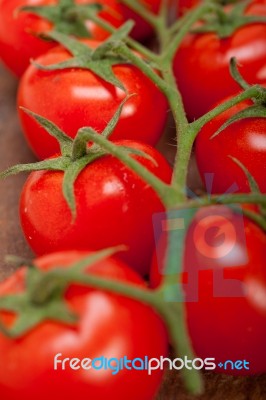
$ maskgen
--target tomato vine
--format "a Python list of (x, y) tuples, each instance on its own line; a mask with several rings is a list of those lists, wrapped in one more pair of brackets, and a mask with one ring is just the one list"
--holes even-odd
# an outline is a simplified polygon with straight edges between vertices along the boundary
[[(74, 58), (66, 65), (36, 66), (45, 70), (54, 70), (71, 66), (91, 69), (107, 81), (121, 88), (121, 84), (108, 72), (114, 63), (122, 59), (138, 67), (161, 91), (167, 98), (172, 112), (176, 127), (177, 150), (171, 185), (164, 183), (132, 157), (127, 149), (120, 147), (107, 139), (118, 121), (124, 102), (101, 136), (88, 127), (79, 130), (74, 142), (56, 128), (33, 113), (30, 114), (41, 123), (61, 144), (62, 158), (40, 162), (34, 165), (19, 166), (13, 167), (1, 174), (1, 178), (21, 171), (42, 170), (64, 170), (69, 163), (80, 160), (80, 164), (74, 175), (69, 174), (64, 187), (64, 194), (73, 213), (75, 212), (73, 186), (77, 174), (90, 162), (104, 154), (110, 154), (115, 156), (147, 182), (156, 192), (167, 210), (186, 208), (191, 209), (191, 220), (197, 208), (213, 204), (256, 203), (266, 208), (266, 198), (262, 193), (237, 194), (203, 197), (198, 200), (188, 200), (186, 193), (188, 167), (194, 142), (199, 132), (204, 125), (223, 112), (246, 99), (254, 99), (265, 105), (266, 101), (266, 89), (258, 85), (247, 86), (237, 95), (221, 104), (193, 122), (188, 122), (181, 95), (176, 83), (173, 67), (175, 54), (183, 39), (196, 23), (208, 14), (221, 16), (222, 8), (216, 1), (207, 0), (175, 23), (169, 26), (168, 21), (168, 0), (163, 0), (159, 14), (155, 15), (149, 11), (140, 3), (133, 0), (120, 0), (149, 23), (156, 33), (159, 45), (159, 51), (155, 53), (127, 35), (133, 26), (129, 22), (117, 30), (97, 15), (94, 8), (81, 9), (77, 8), (72, 11), (77, 17), (82, 10), (86, 17), (113, 34), (99, 49), (92, 53), (87, 52), (88, 59), (84, 59), (84, 47), (74, 39), (70, 39), (61, 32), (53, 31), (46, 33), (47, 37), (58, 42), (72, 51)], [(163, 318), (167, 326), (175, 351), (181, 356), (194, 357), (185, 320), (184, 302), (166, 302), (167, 294), (177, 275), (181, 272), (182, 254), (178, 255), (171, 243), (174, 238), (172, 232), (170, 236), (166, 264), (179, 266), (175, 276), (165, 276), (159, 288), (154, 290), (137, 288), (133, 286), (93, 276), (85, 275), (82, 270), (70, 269), (63, 275), (57, 271), (45, 274), (38, 283), (41, 287), (45, 287), (42, 279), (49, 279), (58, 283), (58, 279), (66, 285), (69, 281), (88, 285), (137, 299), (153, 307)], [(194, 393), (200, 393), (202, 389), (202, 379), (197, 370), (190, 371), (184, 370), (182, 372), (187, 388)], [(247, 215), (266, 230), (265, 216), (246, 210)], [(104, 57), (108, 57), (110, 51), (113, 57), (107, 68), (99, 73), (98, 66)], [(0, 308), (5, 309), (5, 299), (0, 299)], [(93, 142), (93, 147), (87, 150), (87, 142)], [(40, 15), (44, 13), (43, 9), (38, 11)], [(23, 332), (29, 328), (26, 323)], [(135, 53), (132, 49), (138, 51), (142, 56)], [(183, 232), (182, 242), (185, 238), (185, 232)], [(93, 148), (99, 152), (93, 154)], [(14, 331), (14, 335), (22, 333)], [(175, 323), (178, 317), (179, 324)], [(181, 299), (183, 293), (179, 293)]]

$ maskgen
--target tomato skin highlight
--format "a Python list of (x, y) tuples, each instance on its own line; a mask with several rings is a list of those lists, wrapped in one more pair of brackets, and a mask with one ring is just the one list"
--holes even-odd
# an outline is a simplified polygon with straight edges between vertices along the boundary
[[(112, 375), (111, 371), (79, 370), (73, 370), (68, 366), (64, 372), (58, 363), (58, 369), (54, 371), (54, 358), (56, 354), (62, 353), (61, 358), (94, 358), (98, 357), (117, 358), (126, 356), (130, 359), (147, 356), (154, 357), (166, 356), (168, 352), (167, 336), (165, 327), (159, 316), (149, 307), (137, 301), (118, 295), (80, 285), (71, 285), (65, 294), (65, 298), (69, 308), (81, 318), (75, 328), (63, 324), (50, 321), (46, 321), (39, 325), (19, 339), (9, 339), (0, 332), (0, 346), (1, 350), (0, 367), (0, 392), (5, 400), (16, 400), (19, 396), (33, 400), (37, 398), (44, 400), (51, 396), (70, 400), (74, 398), (91, 398), (102, 400), (107, 398), (123, 400), (126, 398), (134, 400), (138, 398), (145, 400), (154, 398), (159, 387), (163, 371), (157, 370), (149, 376), (147, 371), (136, 371), (123, 369), (117, 375)], [(145, 283), (138, 275), (124, 264), (114, 258), (108, 258), (89, 267), (87, 272), (95, 275), (143, 287)], [(67, 268), (71, 264), (85, 257), (88, 253), (74, 251), (53, 254), (37, 259), (35, 265), (44, 270), (49, 270), (57, 266)], [(22, 291), (25, 284), (25, 269), (21, 269), (0, 285), (0, 296)]]
[(223, 194), (229, 191), (243, 193), (250, 193), (249, 183), (245, 173), (229, 156), (233, 157), (240, 161), (247, 169), (256, 181), (262, 193), (266, 193), (266, 185), (265, 178), (266, 168), (265, 164), (266, 154), (266, 124), (264, 118), (246, 118), (233, 123), (215, 137), (210, 139), (226, 121), (234, 115), (252, 105), (253, 103), (249, 101), (245, 101), (233, 107), (220, 115), (204, 126), (198, 135), (196, 141), (195, 151), (198, 167), (203, 181), (205, 181), (206, 174), (213, 174), (213, 179), (211, 193), (218, 194)]
[[(45, 41), (37, 37), (41, 33), (48, 33), (54, 26), (47, 20), (27, 12), (22, 12), (17, 15), (17, 11), (20, 7), (27, 6), (48, 6), (58, 4), (58, 0), (0, 0), (0, 52), (1, 58), (4, 63), (17, 77), (21, 77), (24, 72), (30, 63), (30, 59), (34, 59), (55, 46), (54, 42)], [(96, 0), (106, 8), (98, 13), (101, 18), (112, 25), (116, 28), (120, 27), (127, 19), (133, 19), (136, 24), (132, 31), (132, 36), (137, 39), (143, 40), (152, 34), (152, 29), (146, 22), (130, 9), (124, 5), (119, 4), (118, 0)], [(100, 40), (106, 39), (109, 35), (109, 33), (91, 21), (87, 21), (86, 24), (93, 38)], [(157, 14), (162, 0), (143, 0), (143, 4)], [(76, 4), (94, 4), (95, 0), (76, 0)]]
[[(56, 140), (18, 107), (22, 106), (52, 121), (68, 135), (74, 139), (78, 130), (86, 125), (93, 128), (98, 132), (102, 132), (117, 110), (124, 98), (129, 94), (135, 94), (125, 104), (117, 126), (111, 136), (112, 140), (128, 139), (139, 140), (152, 145), (156, 144), (163, 132), (166, 122), (168, 105), (165, 97), (159, 90), (139, 69), (132, 65), (121, 64), (113, 67), (114, 74), (122, 83), (127, 91), (126, 95), (124, 91), (104, 81), (89, 70), (75, 69), (68, 69), (60, 71), (39, 71), (33, 64), (28, 68), (19, 85), (17, 101), (19, 114), (23, 131), (30, 146), (39, 159), (47, 158), (59, 152), (59, 146)], [(65, 49), (58, 47), (37, 59), (36, 62), (43, 65), (48, 65), (63, 61), (71, 57)], [(99, 42), (87, 41), (91, 47), (97, 47)]]
[[(266, 332), (266, 309), (265, 305), (266, 281), (265, 259), (266, 243), (266, 235), (261, 229), (248, 219), (223, 206), (216, 206), (201, 209), (195, 216), (186, 234), (183, 272), (180, 277), (181, 284), (184, 291), (188, 327), (194, 350), (197, 356), (203, 359), (210, 357), (215, 358), (217, 366), (219, 362), (245, 360), (249, 362), (249, 370), (245, 369), (224, 370), (217, 367), (216, 372), (232, 375), (252, 375), (266, 372), (265, 363), (266, 350), (264, 344)], [(157, 261), (157, 256), (154, 255), (151, 270), (151, 287), (157, 287), (163, 276), (163, 271)], [(160, 240), (157, 255), (161, 261), (165, 253), (167, 239), (165, 234)], [(195, 241), (195, 232), (199, 222), (203, 220), (206, 236)], [(200, 250), (203, 239), (212, 249), (207, 258)], [(226, 222), (218, 232), (219, 217), (225, 218)], [(229, 232), (233, 225), (236, 229), (236, 236)], [(232, 251), (226, 254), (226, 250), (228, 245), (232, 245)]]
[[(97, 250), (107, 247), (124, 244), (128, 247), (129, 251), (118, 253), (120, 257), (144, 275), (148, 272), (151, 257), (154, 246), (152, 219), (153, 213), (163, 211), (164, 208), (160, 200), (152, 188), (133, 172), (114, 157), (108, 155), (100, 158), (89, 165), (82, 171), (74, 185), (77, 210), (76, 220), (72, 220), (71, 212), (63, 196), (62, 190), (63, 172), (44, 171), (31, 173), (25, 184), (21, 195), (20, 206), (20, 216), (23, 232), (30, 246), (37, 255), (41, 255), (56, 251), (77, 249), (82, 250), (92, 249)], [(129, 141), (121, 141), (117, 144), (133, 148), (144, 152), (154, 159), (157, 164), (150, 160), (139, 156), (131, 155), (145, 167), (166, 182), (170, 182), (172, 171), (165, 159), (153, 148), (145, 144)]]
[[(266, 45), (265, 41), (266, 31), (266, 24), (254, 23), (238, 29), (230, 38), (220, 39), (215, 33), (193, 34), (189, 34), (184, 40), (176, 54), (174, 67), (176, 79), (183, 98), (186, 111), (188, 116), (191, 121), (203, 115), (211, 109), (214, 104), (231, 95), (237, 94), (240, 90), (239, 86), (230, 75), (229, 68), (229, 62), (231, 57), (236, 57), (239, 67), (240, 72), (248, 83), (253, 84), (262, 84), (266, 79)], [(248, 8), (246, 14), (266, 16), (266, 5), (253, 3)]]

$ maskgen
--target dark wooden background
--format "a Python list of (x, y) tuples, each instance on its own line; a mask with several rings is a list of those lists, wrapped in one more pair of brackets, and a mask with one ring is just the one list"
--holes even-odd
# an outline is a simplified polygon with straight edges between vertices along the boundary
[[(0, 66), (0, 171), (14, 164), (34, 161), (34, 157), (29, 149), (28, 149), (20, 130), (16, 113), (15, 101), (17, 84), (15, 79)], [(18, 213), (18, 207), (19, 195), (26, 176), (23, 174), (0, 182), (0, 281), (12, 273), (12, 267), (5, 264), (4, 258), (7, 254), (18, 255), (24, 257), (31, 257), (32, 253), (26, 244), (20, 228)], [(197, 399), (201, 400), (266, 400), (266, 376), (245, 378), (237, 378), (207, 373), (205, 376), (205, 385), (206, 389), (204, 394)], [(186, 394), (177, 372), (166, 373), (165, 379), (157, 400), (193, 400), (195, 398)], [(159, 145), (170, 162), (173, 161), (175, 143), (172, 137), (171, 122), (166, 137), (166, 146)], [(194, 161), (192, 161), (190, 169), (189, 180), (189, 186), (195, 190), (200, 189), (200, 181), (196, 169)]]

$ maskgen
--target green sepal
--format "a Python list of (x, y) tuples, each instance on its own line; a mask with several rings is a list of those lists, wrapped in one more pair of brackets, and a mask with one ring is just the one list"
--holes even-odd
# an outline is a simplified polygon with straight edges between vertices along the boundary
[(237, 59), (234, 57), (233, 56), (230, 60), (229, 69), (230, 67), (230, 73), (232, 77), (235, 81), (241, 88), (245, 90), (249, 88), (250, 86), (244, 79), (242, 75), (240, 73), (238, 69)]
[(259, 189), (259, 187), (255, 179), (249, 171), (244, 165), (241, 161), (236, 158), (232, 156), (228, 156), (231, 160), (241, 168), (247, 178), (250, 188), (251, 192), (254, 193), (261, 193)]
[(3, 179), (9, 176), (18, 174), (19, 173), (23, 172), (44, 171), (50, 171), (48, 170), (57, 171), (65, 171), (71, 162), (71, 159), (67, 157), (61, 156), (63, 157), (54, 158), (41, 161), (33, 163), (23, 164), (19, 164), (11, 167), (0, 173), (0, 179)]
[(64, 268), (57, 266), (50, 270), (46, 271), (41, 270), (36, 266), (27, 268), (25, 275), (25, 289), (22, 293), (0, 296), (0, 310), (3, 311), (15, 313), (16, 317), (14, 324), (8, 329), (0, 320), (0, 331), (6, 336), (12, 339), (20, 338), (35, 328), (40, 324), (46, 321), (51, 321), (65, 325), (77, 326), (79, 318), (68, 306), (64, 298), (64, 294), (70, 285), (76, 282), (84, 286), (90, 286), (82, 281), (86, 275), (86, 269), (92, 265), (113, 255), (117, 252), (125, 250), (125, 246), (116, 246), (118, 247), (109, 248), (96, 252), (86, 256), (77, 262), (73, 263), (70, 267)]
[[(244, 173), (248, 181), (251, 193), (256, 194), (262, 194), (260, 190), (259, 186), (257, 182), (253, 176), (241, 161), (236, 158), (232, 156), (228, 156), (233, 162), (239, 166)], [(258, 207), (261, 213), (264, 218), (266, 217), (266, 207), (262, 205), (259, 205)]]
[(63, 156), (70, 156), (71, 154), (72, 144), (73, 140), (68, 136), (52, 122), (49, 120), (23, 107), (20, 107), (23, 111), (31, 117), (42, 127), (53, 137), (56, 139), (60, 146), (60, 149)]
[(123, 146), (119, 146), (119, 148), (120, 148), (126, 153), (134, 155), (145, 158), (146, 159), (150, 161), (157, 167), (158, 165), (157, 161), (152, 157), (146, 153), (140, 150), (131, 148), (132, 147)]
[[(34, 304), (31, 298), (31, 291), (28, 291), (15, 295), (0, 297), (0, 310), (14, 313), (18, 316), (11, 328), (7, 328), (0, 322), (0, 330), (5, 335), (11, 338), (17, 338), (21, 337), (28, 332), (41, 323), (46, 320), (60, 322), (69, 325), (73, 325), (77, 323), (77, 317), (69, 310), (64, 302), (60, 298), (50, 299), (46, 306), (47, 307), (42, 307), (38, 304)], [(27, 280), (30, 281), (30, 276), (33, 270), (29, 269), (27, 273)]]
[(131, 98), (135, 96), (137, 96), (137, 94), (129, 94), (131, 95), (127, 95), (123, 101), (122, 101), (117, 110), (102, 133), (102, 136), (108, 139), (114, 130), (119, 121), (119, 119), (122, 113), (125, 103)]
[[(50, 121), (28, 110), (23, 110), (44, 128), (52, 136), (57, 140), (60, 145), (63, 155), (56, 158), (52, 158), (34, 163), (15, 165), (0, 173), (0, 180), (8, 176), (17, 174), (21, 172), (43, 171), (45, 170), (62, 171), (64, 174), (62, 189), (64, 197), (72, 213), (74, 219), (76, 215), (76, 207), (74, 185), (76, 180), (83, 169), (88, 165), (99, 158), (109, 153), (100, 146), (94, 143), (88, 148), (88, 142), (93, 142), (93, 137), (102, 135), (91, 128), (83, 128), (78, 131), (74, 140), (69, 137), (54, 124)], [(105, 140), (111, 135), (119, 120), (124, 104), (134, 95), (129, 95), (123, 100), (112, 118), (102, 133)], [(133, 153), (152, 159), (147, 154), (133, 149), (128, 149), (127, 152)]]
[(76, 4), (74, 1), (67, 1), (61, 0), (58, 4), (54, 5), (38, 6), (24, 6), (19, 9), (19, 12), (28, 12), (36, 15), (40, 17), (44, 18), (53, 24), (53, 30), (63, 33), (67, 35), (73, 35), (77, 37), (84, 38), (89, 38), (92, 36), (91, 33), (85, 24), (85, 21), (90, 19), (91, 14), (97, 15), (103, 8), (103, 6), (95, 2), (95, 3), (83, 5)]
[(105, 81), (119, 88), (124, 91), (126, 91), (120, 80), (118, 80), (114, 74), (112, 67), (125, 62), (125, 60), (119, 56), (113, 51), (116, 46), (119, 46), (128, 35), (134, 24), (132, 21), (127, 21), (124, 25), (117, 29), (115, 33), (95, 49), (91, 49), (85, 44), (76, 39), (55, 31), (50, 32), (46, 35), (51, 39), (55, 40), (68, 50), (72, 54), (73, 58), (59, 63), (46, 66), (41, 65), (33, 61), (33, 64), (38, 68), (45, 71), (53, 71), (71, 68), (75, 68), (88, 69)]
[(217, 136), (228, 127), (234, 123), (243, 119), (250, 118), (266, 118), (266, 107), (259, 105), (253, 105), (242, 110), (234, 115), (230, 118), (212, 135), (210, 139), (212, 139), (216, 137)]
[(72, 161), (68, 168), (65, 170), (63, 182), (63, 194), (66, 201), (71, 211), (72, 215), (72, 220), (74, 221), (76, 217), (76, 205), (74, 185), (79, 175), (87, 165), (100, 158), (107, 153), (102, 151), (98, 151), (94, 154), (88, 154), (79, 159)]
[[(90, 134), (99, 135), (96, 131), (91, 128), (81, 128), (78, 132), (72, 144), (72, 161), (68, 168), (65, 171), (63, 182), (63, 193), (67, 203), (72, 212), (73, 220), (76, 216), (76, 206), (74, 188), (74, 183), (83, 169), (89, 164), (108, 153), (100, 147), (93, 143), (88, 149), (88, 143), (90, 140)], [(114, 115), (104, 130), (100, 135), (107, 139), (109, 138), (116, 126), (119, 120), (124, 105), (133, 95), (128, 96), (122, 101)]]
[(230, 37), (240, 28), (247, 25), (257, 23), (266, 23), (266, 17), (262, 16), (245, 15), (244, 13), (247, 6), (250, 4), (251, 0), (246, 0), (248, 1), (234, 2), (235, 5), (229, 11), (224, 9), (222, 5), (216, 4), (216, 6), (212, 13), (206, 15), (202, 20), (202, 25), (192, 30), (193, 33), (208, 33), (212, 32), (217, 34), (219, 38), (224, 39)]
[(100, 135), (96, 132), (91, 129), (85, 128), (81, 128), (78, 132), (80, 136), (84, 135), (88, 141), (91, 141), (98, 144), (98, 148), (102, 148), (106, 155), (107, 154), (113, 154), (113, 150), (115, 150), (115, 152), (118, 156), (120, 154), (121, 156), (125, 155), (134, 154), (149, 160), (149, 161), (153, 162), (156, 167), (157, 163), (155, 159), (146, 153), (140, 150), (125, 146), (118, 146), (115, 144), (110, 142), (107, 138), (102, 135)]
[(135, 24), (133, 21), (130, 20), (126, 22), (118, 29), (108, 38), (107, 38), (103, 44), (95, 49), (93, 53), (93, 59), (97, 60), (98, 59), (102, 59), (108, 52), (112, 52), (113, 48), (120, 45), (122, 43), (124, 43), (124, 41), (128, 36), (133, 28)]

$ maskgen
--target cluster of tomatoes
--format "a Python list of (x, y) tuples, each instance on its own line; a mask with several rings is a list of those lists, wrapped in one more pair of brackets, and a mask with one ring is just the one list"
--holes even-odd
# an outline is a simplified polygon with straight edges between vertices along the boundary
[[(146, 282), (140, 277), (150, 274), (152, 287), (158, 287), (164, 274), (157, 261), (165, 257), (166, 240), (163, 236), (155, 255), (152, 216), (166, 209), (156, 192), (133, 171), (111, 155), (103, 155), (87, 165), (80, 171), (74, 185), (76, 212), (74, 218), (62, 191), (65, 169), (36, 171), (31, 173), (24, 186), (20, 201), (21, 226), (28, 243), (37, 256), (36, 266), (45, 271), (58, 267), (67, 268), (74, 262), (83, 258), (88, 252), (124, 244), (127, 250), (87, 268), (89, 273), (146, 288)], [(29, 399), (45, 399), (53, 393), (68, 399), (79, 397), (151, 400), (161, 384), (162, 371), (156, 371), (149, 377), (146, 371), (121, 371), (117, 376), (106, 370), (89, 373), (79, 370), (53, 371), (53, 358), (58, 352), (70, 358), (111, 356), (117, 359), (168, 356), (168, 335), (162, 320), (153, 309), (135, 300), (89, 287), (71, 285), (65, 295), (66, 304), (81, 318), (75, 326), (70, 327), (58, 322), (45, 321), (20, 338), (12, 339), (0, 333), (0, 393), (5, 400), (15, 400), (19, 395)], [(187, 232), (184, 260), (184, 277), (197, 274), (197, 300), (191, 301), (194, 286), (184, 284), (188, 326), (195, 353), (202, 358), (214, 357), (219, 361), (246, 359), (250, 362), (250, 373), (265, 373), (266, 295), (265, 263), (266, 235), (255, 223), (236, 214), (231, 209), (215, 207), (199, 212)], [(54, 159), (60, 152), (59, 142), (21, 107), (25, 108), (49, 120), (73, 140), (80, 128), (90, 127), (101, 134), (125, 97), (125, 92), (87, 69), (75, 68), (48, 70), (41, 68), (69, 61), (73, 57), (66, 48), (42, 37), (54, 28), (53, 23), (41, 16), (19, 8), (27, 6), (54, 8), (58, 4), (67, 6), (68, 1), (46, 0), (0, 0), (0, 55), (4, 64), (20, 79), (17, 98), (18, 111), (23, 132), (30, 147), (39, 160)], [(173, 68), (190, 122), (200, 117), (222, 101), (238, 93), (239, 89), (229, 73), (228, 62), (233, 55), (238, 59), (241, 73), (248, 83), (266, 85), (266, 25), (262, 22), (255, 22), (239, 28), (228, 38), (222, 39), (215, 33), (191, 33), (186, 36), (176, 54)], [(221, 194), (233, 187), (241, 194), (251, 191), (245, 173), (231, 158), (237, 158), (252, 175), (262, 193), (266, 192), (265, 175), (266, 136), (264, 118), (247, 118), (233, 123), (213, 139), (213, 135), (228, 118), (249, 106), (251, 102), (244, 102), (229, 110), (205, 125), (196, 140), (195, 151), (199, 169), (203, 179), (207, 172), (214, 174), (212, 193)], [(112, 66), (113, 73), (131, 97), (125, 104), (110, 140), (125, 149), (149, 171), (166, 183), (171, 183), (172, 170), (166, 160), (154, 147), (163, 134), (169, 108), (167, 99), (142, 71), (129, 63), (120, 62)], [(219, 238), (212, 258), (200, 253), (195, 246), (195, 229), (204, 217), (206, 221), (205, 232), (218, 226), (222, 217), (227, 223), (221, 226), (226, 237), (231, 226), (240, 226), (245, 235), (231, 238), (235, 243), (229, 257), (219, 257)], [(151, 26), (128, 7), (116, 0), (97, 0), (104, 8), (98, 13), (102, 19), (117, 28), (129, 19), (134, 19), (133, 38), (144, 42), (153, 35)], [(222, 271), (223, 278), (239, 281), (245, 287), (237, 297), (214, 295), (213, 271)], [(110, 34), (95, 22), (85, 20), (84, 25), (92, 37), (80, 40), (89, 49), (97, 49)], [(0, 286), (1, 295), (21, 293), (26, 287), (26, 269), (21, 269)], [(266, 3), (262, 0), (253, 0), (246, 9), (245, 14), (266, 16)], [(185, 13), (201, 1), (170, 1), (178, 4), (178, 15)], [(155, 13), (159, 12), (161, 0), (141, 0), (143, 4)], [(6, 327), (14, 324), (14, 316), (7, 312), (0, 312)], [(88, 0), (76, 0), (76, 4), (82, 6), (96, 3)]]

